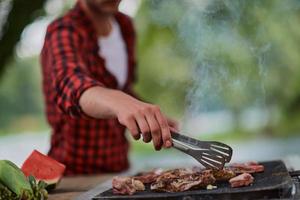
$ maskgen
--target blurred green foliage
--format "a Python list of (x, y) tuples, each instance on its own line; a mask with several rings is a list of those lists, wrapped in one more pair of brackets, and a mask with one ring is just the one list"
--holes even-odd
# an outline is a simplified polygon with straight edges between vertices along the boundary
[(227, 110), (233, 113), (237, 131), (243, 131), (239, 125), (241, 114), (245, 109), (254, 107), (264, 109), (269, 113), (268, 123), (261, 132), (266, 131), (275, 134), (295, 133), (299, 132), (300, 90), (300, 83), (299, 79), (300, 73), (300, 58), (299, 54), (300, 50), (299, 42), (300, 38), (300, 2), (296, 0), (280, 1), (282, 0), (266, 1), (255, 0), (251, 1), (243, 0), (234, 1), (228, 0), (195, 1), (165, 0), (155, 0), (149, 3), (150, 9), (156, 15), (152, 18), (154, 22), (162, 27), (167, 27), (172, 29), (185, 52), (185, 57), (194, 65), (188, 67), (191, 74), (192, 83), (187, 96), (188, 110), (196, 115), (202, 112), (209, 112), (219, 110)]
[(167, 115), (179, 117), (183, 114), (185, 102), (185, 97), (187, 89), (189, 73), (189, 62), (181, 53), (177, 45), (177, 38), (171, 28), (160, 26), (152, 21), (151, 18), (152, 13), (149, 6), (150, 1), (143, 1), (135, 19), (136, 29), (138, 36), (137, 55), (138, 53), (138, 68), (136, 90), (144, 100), (160, 105)]
[(11, 132), (17, 132), (29, 130), (33, 131), (41, 128), (45, 128), (45, 122), (43, 116), (43, 107), (41, 89), (41, 80), (39, 67), (38, 63), (37, 58), (33, 58), (21, 59), (16, 58), (10, 65), (7, 69), (2, 79), (0, 86), (0, 108), (1, 112), (0, 119), (0, 134)]

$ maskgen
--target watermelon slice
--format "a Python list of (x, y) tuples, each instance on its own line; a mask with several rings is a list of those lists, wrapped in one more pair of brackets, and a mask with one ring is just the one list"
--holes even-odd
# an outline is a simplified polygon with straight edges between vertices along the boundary
[(35, 177), (37, 181), (42, 180), (48, 184), (47, 190), (48, 189), (52, 189), (56, 187), (62, 177), (66, 167), (62, 164), (55, 160), (41, 153), (36, 150), (35, 149), (27, 159), (26, 159), (21, 168), (23, 172), (26, 176), (27, 177), (31, 175)]

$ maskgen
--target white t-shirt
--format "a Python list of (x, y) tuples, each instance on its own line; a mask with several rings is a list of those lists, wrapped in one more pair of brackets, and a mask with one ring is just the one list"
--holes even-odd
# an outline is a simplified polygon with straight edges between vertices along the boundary
[(126, 49), (126, 45), (123, 39), (120, 28), (119, 24), (114, 20), (113, 20), (111, 33), (106, 37), (98, 37), (99, 52), (98, 52), (100, 56), (104, 59), (106, 63), (106, 67), (116, 78), (118, 82), (118, 86), (119, 88), (123, 88), (126, 82), (128, 74), (127, 57), (128, 57)]

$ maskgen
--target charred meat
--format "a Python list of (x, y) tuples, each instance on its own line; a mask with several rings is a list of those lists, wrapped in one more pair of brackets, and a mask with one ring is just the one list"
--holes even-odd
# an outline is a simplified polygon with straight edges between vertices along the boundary
[(113, 193), (117, 194), (121, 194), (126, 195), (124, 194), (131, 195), (135, 193), (135, 192), (145, 190), (145, 188), (144, 184), (140, 181), (130, 177), (120, 177), (116, 176), (118, 177), (114, 177), (112, 181), (113, 191)]
[(215, 177), (216, 181), (228, 181), (232, 178), (236, 176), (235, 172), (228, 168), (223, 168), (225, 169), (217, 170), (212, 170), (213, 176)]
[(157, 170), (153, 170), (148, 172), (144, 172), (140, 173), (133, 177), (136, 180), (138, 180), (145, 184), (148, 184), (153, 182), (162, 174), (163, 170), (161, 169), (155, 169)]
[[(224, 168), (220, 170), (211, 169), (207, 170), (202, 168), (196, 167), (191, 168), (193, 169), (185, 168), (181, 168), (164, 171), (162, 170), (155, 170), (138, 174), (132, 177), (115, 177), (112, 182), (113, 188), (113, 193), (117, 194), (130, 195), (134, 194), (135, 192), (145, 190), (145, 185), (149, 185), (151, 190), (161, 192), (179, 192), (201, 188), (205, 189), (213, 189), (217, 188), (218, 182), (228, 181), (232, 187), (240, 187), (247, 186), (253, 183), (254, 179), (251, 173), (255, 173), (264, 171), (264, 166), (256, 162), (250, 162), (242, 164), (234, 164), (230, 166)], [(216, 186), (212, 185), (216, 183)]]
[(264, 166), (252, 161), (253, 162), (251, 162), (240, 164), (239, 163), (233, 164), (229, 167), (231, 170), (237, 174), (248, 173), (254, 173), (263, 172), (264, 170)]
[(242, 174), (241, 174), (235, 177), (230, 179), (229, 182), (232, 188), (233, 187), (238, 187), (247, 186), (251, 184), (252, 182), (253, 184), (254, 179), (252, 175), (248, 173), (244, 173)]
[[(220, 181), (230, 181), (228, 180), (236, 176), (235, 172), (229, 168), (227, 167), (219, 170), (213, 169), (211, 170), (213, 175), (217, 182)], [(203, 168), (198, 167), (194, 167), (191, 169), (195, 172), (200, 172), (204, 170)]]
[(212, 185), (215, 181), (215, 177), (214, 179), (212, 172), (211, 174), (211, 170), (207, 170), (200, 172), (194, 172), (190, 170), (184, 169), (174, 169), (176, 170), (171, 170), (167, 171), (158, 177), (156, 181), (151, 184), (151, 190), (163, 192), (180, 192), (188, 190), (202, 188), (206, 188), (207, 185)]

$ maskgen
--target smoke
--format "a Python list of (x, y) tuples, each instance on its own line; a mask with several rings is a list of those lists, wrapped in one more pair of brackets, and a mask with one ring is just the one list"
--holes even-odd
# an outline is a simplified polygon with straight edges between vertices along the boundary
[(170, 27), (178, 37), (178, 48), (186, 51), (186, 58), (190, 60), (191, 83), (186, 99), (186, 114), (193, 117), (203, 113), (219, 110), (228, 110), (234, 113), (240, 113), (249, 108), (267, 109), (280, 100), (282, 86), (281, 82), (289, 83), (289, 79), (283, 76), (282, 72), (292, 75), (299, 67), (299, 57), (294, 52), (300, 51), (293, 41), (292, 37), (299, 39), (299, 29), (295, 28), (299, 23), (299, 17), (300, 1), (294, 0), (280, 1), (282, 0), (266, 1), (254, 0), (250, 1), (244, 0), (156, 0), (152, 2), (152, 18), (157, 24)]
[[(192, 86), (189, 91), (187, 97), (188, 111), (196, 114), (204, 111), (208, 111), (224, 109), (230, 109), (236, 111), (249, 107), (256, 106), (264, 106), (266, 103), (265, 97), (267, 93), (263, 82), (267, 79), (269, 53), (272, 48), (272, 41), (268, 39), (268, 34), (263, 20), (265, 16), (259, 16), (267, 10), (261, 9), (270, 6), (276, 6), (274, 13), (279, 6), (286, 5), (277, 1), (273, 4), (260, 1), (232, 0), (186, 0), (182, 1), (166, 0), (161, 1), (157, 0), (152, 2), (152, 19), (163, 26), (169, 26), (176, 32), (181, 42), (179, 48), (183, 46), (191, 62)], [(286, 7), (279, 10), (288, 9)]]
[[(197, 6), (196, 1), (189, 9), (178, 24), (178, 30), (179, 36), (190, 52), (194, 61), (193, 78), (193, 87), (188, 94), (187, 101), (189, 106), (188, 111), (197, 114), (197, 113), (223, 109), (232, 109), (237, 111), (248, 106), (257, 106), (255, 104), (264, 102), (265, 91), (263, 79), (264, 79), (268, 70), (265, 61), (265, 56), (268, 52), (271, 46), (271, 41), (263, 41), (259, 43), (254, 39), (259, 35), (263, 35), (263, 27), (251, 27), (254, 38), (249, 38), (243, 31), (243, 23), (248, 22), (244, 18), (243, 11), (245, 11), (246, 1), (210, 1), (206, 3), (205, 9), (201, 6)], [(253, 35), (248, 36), (253, 37)]]

